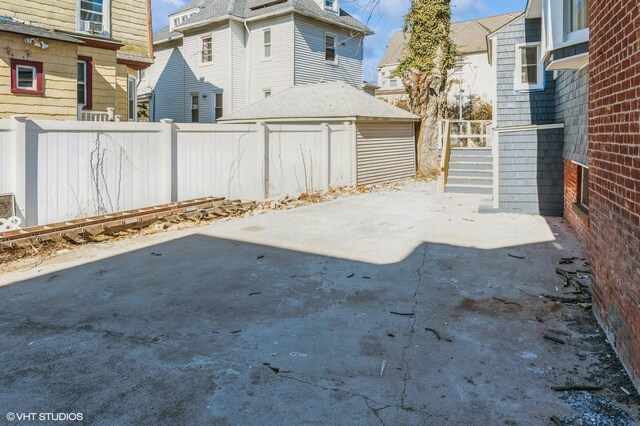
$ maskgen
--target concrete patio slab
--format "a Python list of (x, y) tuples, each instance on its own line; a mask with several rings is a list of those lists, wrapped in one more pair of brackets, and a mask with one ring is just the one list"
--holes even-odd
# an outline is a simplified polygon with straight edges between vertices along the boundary
[[(83, 247), (28, 269), (0, 275), (0, 413), (79, 413), (90, 424), (404, 424), (548, 424), (552, 415), (565, 419), (593, 419), (631, 425), (638, 417), (638, 397), (589, 311), (549, 301), (539, 295), (567, 293), (555, 271), (559, 258), (585, 258), (582, 247), (562, 220), (526, 215), (477, 213), (481, 198), (436, 193), (434, 183), (412, 183), (403, 188), (372, 193), (286, 211), (272, 212), (206, 226)], [(577, 383), (603, 386), (602, 392), (554, 392), (550, 387)], [(544, 339), (545, 333), (559, 337), (565, 345)]]

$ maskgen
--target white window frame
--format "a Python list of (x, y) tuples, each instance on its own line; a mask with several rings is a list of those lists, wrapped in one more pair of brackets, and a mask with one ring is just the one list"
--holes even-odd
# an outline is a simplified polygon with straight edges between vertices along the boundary
[[(338, 64), (337, 36), (335, 33), (325, 32), (324, 43), (325, 51), (324, 49), (325, 62), (332, 64)], [(327, 54), (327, 46), (326, 41), (328, 36), (333, 37), (333, 40), (334, 60), (332, 61), (326, 58)]]
[[(200, 58), (201, 64), (212, 64), (213, 62), (213, 35), (211, 34), (206, 34), (208, 35), (203, 35), (201, 38), (201, 52)], [(205, 39), (210, 39), (210, 52), (209, 60), (205, 61)]]
[[(214, 92), (212, 97), (213, 99), (213, 124), (217, 123), (218, 118), (217, 117), (217, 109), (221, 107), (222, 111), (221, 117), (223, 116), (224, 112), (224, 97), (223, 92)], [(222, 97), (222, 105), (218, 105), (217, 99), (219, 95), (220, 96)]]
[[(544, 67), (541, 60), (541, 45), (540, 41), (535, 43), (519, 43), (515, 45), (515, 58), (514, 81), (514, 87), (516, 91), (539, 91), (544, 89)], [(521, 82), (522, 58), (520, 49), (525, 48), (529, 48), (532, 47), (537, 47), (537, 83), (534, 84), (526, 83)]]
[[(102, 31), (97, 34), (110, 37), (111, 33), (111, 0), (103, 0), (102, 19)], [(84, 0), (76, 0), (76, 27), (78, 32), (83, 33), (91, 33), (90, 31), (86, 31), (84, 27), (84, 22), (81, 18), (81, 2)]]
[[(17, 89), (22, 90), (29, 90), (33, 91), (37, 90), (37, 69), (35, 66), (23, 65), (16, 65), (15, 77), (16, 79), (15, 85)], [(32, 82), (31, 86), (25, 87), (20, 85), (19, 74), (21, 69), (31, 70), (32, 76)]]
[[(201, 121), (200, 108), (200, 97), (199, 93), (190, 93), (189, 97), (190, 101), (189, 117), (190, 123), (198, 123)], [(198, 119), (197, 121), (193, 121), (194, 102), (193, 103), (194, 98), (198, 98), (198, 109), (197, 107), (198, 115)], [(214, 105), (215, 103), (215, 96), (214, 98)]]
[(263, 89), (263, 94), (265, 99), (273, 95), (272, 90), (272, 89), (268, 88), (270, 89)]
[[(137, 77), (128, 74), (127, 85), (127, 115), (128, 121), (134, 122), (137, 121), (137, 91), (138, 81)], [(131, 108), (131, 103), (133, 103), (133, 111)], [(133, 86), (133, 90), (128, 90), (132, 88)]]
[(169, 16), (170, 30), (171, 32), (177, 27), (181, 25), (190, 18), (199, 12), (199, 9), (190, 9), (179, 14)]
[[(587, 27), (577, 30), (572, 30), (571, 28), (573, 17), (570, 9), (574, 0), (564, 0), (562, 3), (563, 8), (562, 19), (563, 30), (564, 40), (567, 44), (576, 43), (575, 44), (588, 41), (589, 37), (589, 33), (588, 22), (587, 22)], [(587, 0), (587, 11), (586, 9), (587, 17), (587, 21), (588, 21), (588, 0)]]
[[(271, 60), (271, 59), (273, 55), (273, 33), (271, 28), (267, 28), (263, 30), (263, 35), (262, 39), (263, 43), (262, 54), (262, 59), (266, 61)], [(265, 39), (267, 32), (269, 35), (269, 42), (267, 43)], [(269, 54), (267, 57), (267, 48), (269, 48)]]
[(389, 87), (392, 88), (398, 88), (398, 80), (395, 78), (390, 78), (389, 81)]
[(85, 106), (87, 105), (88, 90), (87, 79), (87, 68), (88, 64), (86, 61), (82, 61), (78, 60), (76, 64), (83, 64), (84, 73), (82, 82), (76, 81), (77, 85), (83, 84), (84, 88), (84, 99), (82, 103), (78, 103), (78, 105)]

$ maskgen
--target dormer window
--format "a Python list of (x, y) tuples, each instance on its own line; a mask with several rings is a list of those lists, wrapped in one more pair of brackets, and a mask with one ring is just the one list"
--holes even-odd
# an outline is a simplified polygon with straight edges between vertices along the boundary
[(77, 0), (77, 12), (78, 32), (88, 33), (96, 35), (100, 35), (109, 36), (110, 32), (110, 12), (111, 0)]
[(338, 12), (338, 0), (323, 0), (325, 9), (335, 12)]
[(188, 20), (200, 11), (197, 9), (190, 9), (182, 13), (170, 16), (170, 30), (173, 31), (175, 27), (177, 27), (183, 24)]

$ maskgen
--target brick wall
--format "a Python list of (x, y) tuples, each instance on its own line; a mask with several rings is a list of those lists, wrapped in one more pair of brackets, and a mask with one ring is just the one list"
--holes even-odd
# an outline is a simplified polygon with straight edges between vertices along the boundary
[(590, 222), (589, 242), (594, 274), (594, 311), (635, 383), (640, 389), (640, 38), (637, 24), (640, 20), (640, 9), (636, 1), (616, 0), (592, 0), (590, 4), (589, 133), (590, 194)]
[(580, 166), (568, 160), (564, 160), (564, 215), (565, 219), (576, 231), (582, 240), (586, 242), (588, 238), (589, 224), (589, 219), (588, 214), (584, 209), (577, 205), (579, 201), (580, 191), (580, 174), (579, 170)]

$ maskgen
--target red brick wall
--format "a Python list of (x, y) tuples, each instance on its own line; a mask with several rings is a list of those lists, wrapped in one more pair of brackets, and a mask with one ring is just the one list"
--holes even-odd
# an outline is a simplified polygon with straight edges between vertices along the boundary
[(565, 219), (576, 231), (584, 243), (588, 240), (589, 222), (588, 213), (577, 205), (580, 193), (580, 179), (579, 166), (568, 160), (564, 160), (564, 215)]
[(640, 389), (640, 35), (640, 8), (637, 1), (621, 0), (590, 0), (590, 63), (589, 76), (590, 88), (589, 111), (590, 221), (589, 243), (594, 273), (594, 311), (635, 383)]

